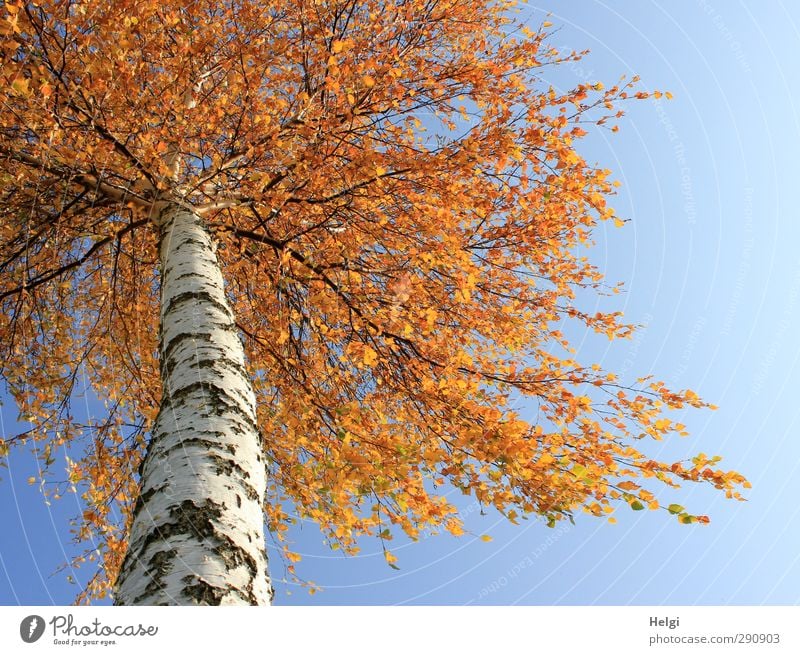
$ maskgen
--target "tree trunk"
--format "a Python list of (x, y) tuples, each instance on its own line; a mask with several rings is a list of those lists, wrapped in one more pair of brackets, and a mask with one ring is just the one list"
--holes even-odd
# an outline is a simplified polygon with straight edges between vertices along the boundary
[(163, 387), (161, 404), (141, 472), (141, 490), (134, 514), (128, 550), (116, 583), (115, 603), (119, 605), (262, 605), (270, 603), (272, 592), (267, 570), (262, 511), (266, 482), (265, 466), (255, 419), (255, 398), (244, 363), (244, 352), (224, 290), (224, 285), (213, 242), (197, 214), (176, 205), (167, 205), (160, 214), (161, 307), (160, 318), (160, 369)]

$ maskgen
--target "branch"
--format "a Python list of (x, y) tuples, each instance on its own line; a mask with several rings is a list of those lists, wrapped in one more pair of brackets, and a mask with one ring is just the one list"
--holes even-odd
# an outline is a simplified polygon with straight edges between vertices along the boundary
[[(378, 335), (383, 335), (396, 342), (402, 344), (410, 350), (415, 357), (436, 369), (445, 369), (445, 365), (421, 352), (419, 345), (413, 340), (382, 328), (366, 315), (359, 307), (354, 304), (338, 283), (332, 279), (326, 274), (325, 269), (315, 264), (299, 252), (288, 246), (286, 241), (281, 241), (268, 236), (224, 224), (214, 224), (209, 226), (228, 231), (239, 237), (245, 238), (269, 245), (278, 250), (288, 252), (291, 257), (319, 276), (322, 280), (347, 306), (362, 321)], [(569, 381), (569, 379), (549, 378), (516, 379), (492, 373), (463, 366), (459, 366), (457, 370), (462, 373), (470, 375), (476, 375), (488, 380), (508, 384), (517, 388), (536, 387), (557, 381)]]
[[(46, 48), (43, 48), (39, 54), (41, 60), (49, 71), (66, 92), (66, 105), (87, 119), (91, 128), (101, 137), (113, 145), (114, 149), (125, 157), (148, 181), (154, 191), (157, 187), (156, 182), (147, 168), (135, 155), (104, 126), (98, 123), (93, 115), (74, 101), (74, 94), (75, 90), (87, 105), (91, 105), (83, 94), (79, 86), (73, 83), (75, 89), (71, 89), (69, 81), (64, 78), (62, 69), (58, 69), (51, 60)], [(35, 19), (26, 6), (26, 11), (31, 24), (34, 28), (41, 43), (47, 42), (43, 24)]]
[(291, 197), (286, 200), (287, 203), (323, 204), (342, 197), (384, 178), (399, 176), (412, 170), (410, 167), (386, 172), (372, 177), (325, 197), (319, 198), (299, 198)]
[(149, 217), (130, 223), (112, 235), (95, 242), (82, 256), (63, 265), (56, 269), (28, 280), (21, 285), (7, 291), (0, 293), (0, 301), (8, 297), (40, 286), (72, 269), (80, 266), (91, 258), (92, 255), (107, 244), (115, 240), (120, 240), (124, 234), (149, 223)]
[[(283, 202), (297, 204), (301, 203), (310, 204), (322, 204), (333, 201), (352, 193), (357, 190), (366, 187), (381, 179), (401, 175), (412, 170), (411, 168), (404, 168), (376, 175), (328, 196), (317, 198), (310, 197), (308, 198), (290, 197)], [(256, 199), (242, 194), (237, 194), (223, 199), (197, 205), (192, 208), (200, 217), (217, 210), (251, 206), (257, 202)], [(272, 187), (276, 181), (280, 181), (286, 175), (279, 175), (274, 179), (262, 191)]]
[(18, 152), (0, 145), (0, 153), (13, 160), (30, 167), (42, 170), (65, 182), (75, 182), (81, 185), (88, 191), (100, 193), (108, 199), (118, 202), (132, 202), (138, 206), (144, 208), (150, 207), (151, 202), (142, 196), (131, 191), (103, 181), (96, 175), (73, 169), (67, 169), (46, 164), (42, 161), (23, 152)]

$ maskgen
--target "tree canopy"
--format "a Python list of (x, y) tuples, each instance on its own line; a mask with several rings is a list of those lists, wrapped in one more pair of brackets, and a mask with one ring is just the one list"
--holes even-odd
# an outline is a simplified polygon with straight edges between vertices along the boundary
[[(513, 19), (513, 2), (441, 0), (147, 0), (7, 0), (0, 12), (0, 372), (31, 430), (0, 440), (0, 449), (32, 441), (42, 462), (54, 464), (56, 447), (68, 448), (68, 482), (46, 486), (56, 496), (73, 484), (88, 507), (76, 525), (76, 538), (100, 542), (100, 568), (85, 597), (103, 596), (119, 568), (138, 487), (138, 469), (160, 398), (157, 346), (159, 289), (158, 234), (151, 218), (158, 201), (179, 202), (199, 213), (214, 236), (255, 389), (260, 430), (269, 467), (266, 525), (295, 561), (287, 535), (291, 510), (318, 523), (335, 547), (354, 553), (362, 534), (388, 540), (397, 528), (413, 538), (425, 527), (461, 534), (461, 520), (442, 490), (452, 485), (514, 521), (521, 515), (542, 515), (550, 525), (581, 510), (602, 517), (619, 505), (667, 509), (685, 523), (709, 520), (658, 500), (658, 483), (706, 482), (734, 497), (745, 480), (704, 455), (682, 462), (659, 462), (648, 456), (646, 441), (686, 432), (669, 410), (709, 406), (691, 390), (671, 390), (655, 379), (623, 380), (595, 364), (580, 362), (558, 325), (567, 320), (616, 340), (633, 333), (619, 312), (587, 313), (576, 299), (578, 291), (616, 292), (580, 252), (600, 220), (622, 225), (608, 201), (615, 191), (611, 171), (585, 161), (578, 144), (589, 130), (616, 129), (622, 102), (650, 97), (633, 78), (605, 88), (599, 81), (561, 90), (548, 83), (549, 69), (582, 56), (552, 48), (549, 22), (526, 26)], [(102, 404), (88, 423), (74, 417), (70, 399), (85, 383)], [(538, 409), (536, 421), (524, 420), (509, 400), (521, 396)]]

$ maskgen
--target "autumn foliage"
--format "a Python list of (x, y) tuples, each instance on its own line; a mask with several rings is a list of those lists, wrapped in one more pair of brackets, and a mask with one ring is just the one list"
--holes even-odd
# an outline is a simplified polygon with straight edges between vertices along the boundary
[[(649, 95), (636, 89), (636, 79), (608, 87), (586, 82), (564, 91), (547, 84), (549, 70), (580, 55), (559, 53), (548, 42), (549, 23), (518, 25), (507, 2), (436, 0), (195, 0), (191, 1), (10, 0), (0, 10), (0, 373), (31, 428), (0, 445), (34, 444), (41, 459), (52, 464), (62, 446), (69, 453), (67, 483), (44, 485), (54, 495), (73, 485), (89, 508), (76, 522), (76, 538), (100, 542), (101, 569), (86, 593), (102, 597), (125, 552), (126, 527), (138, 488), (137, 470), (159, 402), (157, 232), (149, 217), (161, 200), (191, 205), (213, 233), (256, 390), (261, 434), (270, 469), (266, 519), (271, 533), (289, 547), (289, 509), (320, 524), (335, 546), (353, 553), (362, 534), (388, 540), (397, 528), (413, 537), (426, 527), (461, 534), (463, 525), (444, 491), (452, 485), (512, 519), (539, 514), (550, 524), (583, 511), (602, 517), (622, 504), (668, 510), (686, 522), (709, 520), (658, 500), (658, 483), (707, 482), (733, 497), (745, 479), (704, 456), (678, 463), (654, 461), (647, 453), (649, 441), (686, 433), (668, 410), (709, 406), (690, 390), (675, 391), (652, 379), (623, 380), (593, 364), (580, 362), (557, 326), (570, 321), (615, 340), (633, 332), (618, 312), (585, 314), (575, 300), (578, 290), (610, 291), (599, 271), (577, 253), (600, 220), (622, 224), (608, 203), (614, 187), (610, 171), (586, 162), (577, 144), (589, 130), (614, 129), (621, 102)], [(88, 388), (97, 399), (89, 423), (74, 418), (74, 395)], [(521, 396), (537, 409), (535, 422), (523, 420), (510, 401)], [(51, 478), (63, 479), (60, 460)]]

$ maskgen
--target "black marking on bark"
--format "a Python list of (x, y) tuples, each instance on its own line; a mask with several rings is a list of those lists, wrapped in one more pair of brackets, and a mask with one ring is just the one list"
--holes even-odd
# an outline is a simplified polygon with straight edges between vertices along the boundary
[(133, 516), (136, 516), (155, 494), (165, 490), (168, 486), (168, 483), (151, 488), (146, 491), (141, 491), (137, 498), (133, 512)]
[[(168, 448), (161, 450), (154, 450), (154, 457), (163, 462), (172, 452), (189, 447), (195, 447), (203, 451), (199, 464), (210, 461), (214, 466), (214, 473), (219, 476), (223, 476), (235, 480), (238, 489), (242, 489), (249, 500), (260, 503), (258, 492), (247, 480), (251, 478), (250, 472), (242, 467), (237, 460), (217, 454), (223, 450), (235, 456), (237, 450), (233, 444), (226, 444), (199, 437), (190, 437), (171, 444)], [(134, 510), (134, 514), (140, 510), (140, 505), (146, 503), (153, 494), (166, 488), (168, 483), (147, 491), (141, 495)], [(237, 494), (237, 504), (241, 508), (241, 501)], [(217, 436), (225, 436), (219, 433), (211, 433)], [(234, 471), (238, 474), (237, 478), (233, 477)]]
[[(251, 605), (258, 605), (257, 600), (252, 592), (252, 585), (248, 584), (245, 589), (237, 589), (231, 586), (219, 587), (210, 584), (204, 580), (195, 578), (192, 576), (185, 576), (182, 580), (186, 586), (182, 592), (188, 597), (194, 600), (199, 605), (209, 605), (218, 606), (226, 596), (232, 592), (245, 600)], [(270, 599), (272, 599), (273, 594), (270, 586)]]
[(210, 304), (228, 317), (232, 318), (231, 311), (226, 305), (219, 302), (207, 291), (198, 290), (196, 291), (185, 291), (172, 296), (169, 300), (163, 312), (165, 317), (174, 311), (176, 307), (183, 303), (189, 302), (190, 303), (200, 302)]
[[(225, 477), (232, 480), (234, 471), (238, 474), (237, 486), (243, 490), (248, 499), (256, 503), (260, 503), (258, 492), (247, 480), (251, 478), (250, 472), (246, 470), (235, 460), (224, 457), (210, 452), (207, 457), (215, 463), (214, 471), (216, 475)], [(237, 494), (237, 505), (241, 508), (241, 499)]]
[[(242, 402), (249, 404), (249, 399), (240, 393), (235, 396), (228, 392), (228, 387), (222, 384), (226, 373), (241, 376), (241, 372), (235, 362), (222, 356), (208, 357), (196, 352), (187, 355), (187, 359), (170, 359), (166, 365), (170, 378), (177, 367), (181, 367), (185, 377), (192, 377), (198, 383), (219, 389), (224, 389), (228, 398), (232, 399), (235, 404)], [(166, 383), (167, 387), (167, 394), (171, 397), (180, 391), (182, 387), (169, 389), (173, 381), (168, 379)]]
[(168, 343), (162, 345), (160, 349), (161, 353), (161, 361), (162, 365), (169, 373), (174, 368), (175, 364), (171, 360), (175, 350), (186, 341), (190, 341), (194, 346), (198, 342), (203, 342), (209, 344), (214, 344), (210, 334), (203, 332), (190, 333), (188, 332), (182, 332), (170, 339)]
[[(227, 569), (246, 567), (249, 573), (250, 581), (244, 590), (231, 587), (224, 589), (217, 588), (192, 575), (185, 576), (183, 580), (187, 585), (183, 592), (188, 596), (197, 600), (199, 604), (218, 604), (228, 591), (235, 591), (247, 599), (250, 604), (258, 604), (252, 592), (252, 581), (258, 573), (258, 564), (250, 554), (239, 546), (226, 534), (220, 531), (218, 524), (224, 510), (222, 505), (210, 500), (200, 505), (191, 500), (185, 500), (169, 509), (169, 521), (153, 527), (137, 550), (143, 557), (152, 544), (162, 543), (171, 536), (183, 536), (192, 538), (206, 544), (222, 561)], [(148, 569), (155, 565), (162, 575), (181, 554), (176, 550), (161, 551), (154, 554), (148, 562)], [(134, 604), (159, 590), (160, 586), (155, 587), (133, 600)], [(126, 560), (133, 555), (131, 549)]]
[(235, 471), (239, 473), (241, 477), (246, 479), (251, 477), (249, 471), (243, 469), (237, 461), (228, 458), (222, 457), (214, 453), (209, 453), (208, 458), (214, 461), (216, 474), (222, 476), (230, 476)]
[(220, 605), (223, 598), (229, 592), (229, 588), (220, 588), (212, 585), (203, 580), (194, 577), (190, 575), (181, 579), (185, 586), (182, 591), (185, 596), (194, 600), (197, 605), (201, 605), (216, 606)]
[(219, 353), (215, 358), (202, 357), (204, 358), (195, 358), (189, 366), (195, 366), (200, 369), (205, 368), (214, 369), (218, 364), (227, 367), (249, 382), (249, 375), (245, 367), (239, 362), (224, 355), (225, 350), (221, 348), (217, 348)]
[(199, 239), (190, 235), (183, 235), (173, 240), (172, 251), (177, 251), (186, 245), (199, 246), (198, 248), (193, 248), (193, 250), (197, 250), (206, 251), (211, 249), (210, 239), (208, 240)]
[(172, 567), (171, 562), (177, 557), (178, 553), (174, 550), (164, 550), (156, 553), (151, 557), (146, 566), (146, 574), (151, 579), (147, 586), (142, 593), (133, 600), (133, 605), (139, 605), (149, 597), (155, 595), (164, 589), (163, 579), (169, 572)]
[(220, 407), (236, 412), (242, 413), (235, 399), (230, 396), (226, 391), (212, 382), (199, 380), (192, 382), (184, 386), (170, 391), (169, 397), (164, 399), (164, 403), (175, 407), (184, 403), (186, 398), (197, 392), (213, 406), (221, 416)]
[[(253, 431), (258, 430), (254, 420), (246, 411), (241, 408), (241, 402), (234, 398), (223, 388), (210, 381), (196, 381), (171, 391), (168, 396), (162, 399), (161, 411), (170, 406), (174, 408), (182, 404), (186, 398), (198, 391), (206, 401), (206, 405), (210, 406), (215, 410), (215, 414), (220, 416), (226, 411), (236, 415)], [(232, 430), (236, 431), (235, 427), (231, 426)]]
[(169, 510), (170, 517), (174, 520), (170, 523), (160, 526), (159, 530), (163, 532), (165, 528), (170, 527), (170, 533), (190, 534), (201, 540), (215, 534), (214, 522), (221, 518), (223, 511), (221, 504), (208, 499), (205, 504), (197, 505), (191, 500), (184, 500), (178, 505), (172, 506)]
[(172, 278), (171, 280), (173, 283), (183, 279), (189, 278), (193, 278), (197, 277), (197, 273), (193, 271), (191, 272), (182, 273), (176, 277)]
[[(175, 450), (192, 446), (196, 446), (201, 448), (210, 450), (212, 449), (225, 450), (234, 456), (236, 451), (234, 444), (227, 444), (200, 437), (192, 436), (180, 440), (172, 444), (167, 448), (158, 452), (159, 458), (165, 458)], [(224, 439), (225, 433), (203, 430), (202, 434)], [(194, 431), (192, 426), (188, 426), (186, 431)]]
[(208, 499), (204, 505), (197, 505), (191, 500), (184, 500), (179, 505), (171, 507), (169, 511), (172, 522), (159, 526), (158, 529), (161, 533), (189, 535), (201, 541), (208, 539), (220, 542), (213, 549), (223, 560), (228, 568), (235, 568), (244, 564), (254, 576), (258, 567), (254, 558), (248, 553), (242, 549), (226, 534), (218, 531), (217, 524), (223, 513), (224, 507), (220, 504)]

